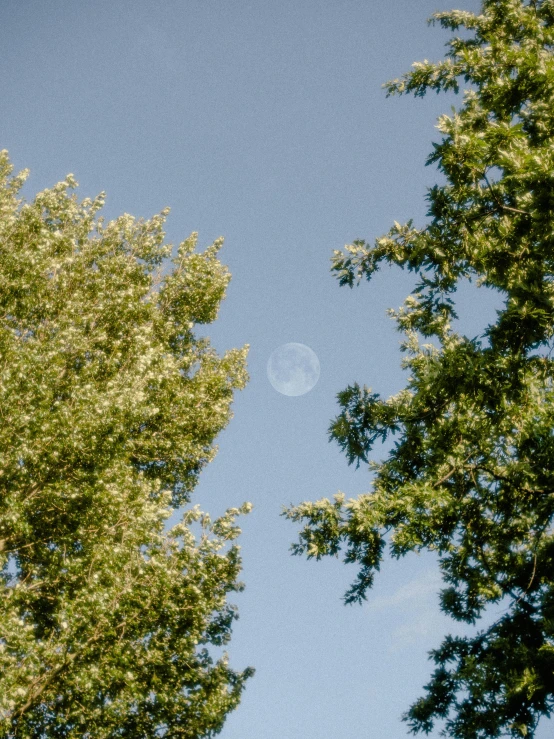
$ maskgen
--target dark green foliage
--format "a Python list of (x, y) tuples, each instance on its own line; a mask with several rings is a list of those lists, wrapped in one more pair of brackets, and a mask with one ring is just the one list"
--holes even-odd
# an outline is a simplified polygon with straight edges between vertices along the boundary
[[(392, 312), (406, 337), (403, 347), (410, 376), (406, 389), (388, 401), (356, 384), (338, 395), (342, 411), (329, 430), (352, 463), (368, 462), (375, 443), (394, 434), (395, 444), (383, 463), (369, 462), (375, 473), (372, 493), (345, 502), (344, 496), (299, 505), (286, 513), (292, 519), (306, 523), (294, 551), (319, 558), (345, 549), (345, 560), (360, 563), (359, 577), (347, 595), (347, 601), (362, 601), (381, 559), (387, 532), (393, 557), (427, 548), (438, 553), (445, 586), (441, 593), (441, 608), (456, 620), (476, 625), (487, 606), (502, 602), (507, 608), (497, 622), (467, 638), (449, 638), (431, 655), (437, 666), (423, 696), (405, 716), (412, 731), (428, 733), (442, 719), (445, 735), (462, 739), (532, 736), (540, 716), (549, 716), (554, 705), (554, 362), (551, 358), (554, 321), (554, 1), (484, 0), (480, 15), (459, 11), (435, 13), (432, 20), (449, 29), (471, 31), (451, 40), (445, 61), (417, 63), (409, 74), (386, 85), (389, 94), (465, 89), (462, 106), (438, 121), (443, 137), (427, 161), (443, 173), (447, 181), (428, 190), (429, 222), (424, 228), (397, 224), (372, 246), (360, 240), (333, 257), (333, 270), (343, 285), (370, 278), (383, 262), (409, 269), (417, 277), (417, 286), (400, 311)], [(453, 331), (456, 287), (466, 278), (499, 292), (505, 305), (481, 338), (470, 339)]]

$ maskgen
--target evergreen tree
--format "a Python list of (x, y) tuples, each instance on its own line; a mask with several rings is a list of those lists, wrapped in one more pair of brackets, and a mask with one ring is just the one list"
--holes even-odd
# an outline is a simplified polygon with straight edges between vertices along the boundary
[(208, 737), (218, 733), (228, 712), (236, 706), (249, 671), (233, 672), (220, 648), (227, 643), (235, 613), (226, 596), (241, 589), (239, 548), (230, 542), (240, 533), (233, 519), (249, 508), (233, 509), (213, 523), (196, 508), (188, 509), (180, 523), (165, 532), (165, 522), (174, 509), (188, 502), (201, 468), (214, 456), (213, 439), (229, 420), (233, 391), (244, 386), (246, 348), (217, 356), (207, 340), (194, 336), (194, 325), (214, 321), (230, 276), (217, 257), (221, 240), (198, 254), (195, 233), (181, 244), (172, 270), (163, 275), (161, 270), (173, 247), (164, 244), (164, 212), (148, 221), (136, 221), (128, 214), (106, 224), (97, 214), (104, 197), (79, 202), (72, 192), (76, 185), (71, 175), (27, 205), (17, 198), (26, 173), (12, 178), (7, 152), (0, 154), (0, 413), (0, 737)]
[[(288, 509), (287, 517), (305, 523), (293, 551), (318, 558), (343, 552), (345, 561), (359, 563), (359, 576), (345, 597), (348, 603), (365, 599), (388, 542), (393, 557), (425, 549), (437, 552), (445, 585), (440, 594), (441, 609), (458, 621), (477, 626), (470, 638), (447, 637), (431, 654), (436, 667), (423, 695), (404, 717), (413, 733), (430, 733), (437, 721), (447, 736), (466, 739), (502, 736), (531, 737), (541, 716), (550, 716), (554, 703), (554, 362), (551, 357), (554, 330), (554, 0), (483, 0), (480, 14), (457, 11), (435, 13), (432, 22), (462, 34), (449, 40), (447, 57), (439, 63), (416, 63), (410, 73), (386, 85), (389, 94), (455, 91), (465, 85), (462, 105), (438, 120), (442, 138), (427, 161), (436, 164), (446, 180), (428, 190), (429, 222), (422, 227), (396, 224), (372, 245), (359, 241), (333, 256), (333, 269), (343, 286), (372, 276), (383, 262), (413, 271), (418, 284), (394, 317), (405, 336), (403, 348), (410, 375), (405, 390), (386, 400), (356, 383), (337, 395), (342, 410), (329, 429), (351, 463), (368, 463), (374, 473), (372, 492), (348, 501), (341, 495)], [(498, 292), (504, 301), (496, 319), (478, 339), (469, 338), (453, 330), (456, 286), (464, 278)], [(503, 613), (489, 628), (479, 627), (479, 619), (488, 605), (502, 603)], [(369, 459), (375, 443), (392, 438), (396, 443), (380, 464)]]

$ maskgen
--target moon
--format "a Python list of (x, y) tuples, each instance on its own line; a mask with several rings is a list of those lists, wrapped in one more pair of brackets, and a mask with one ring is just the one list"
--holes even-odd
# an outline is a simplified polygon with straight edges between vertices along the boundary
[(268, 361), (267, 368), (267, 376), (273, 388), (285, 396), (299, 396), (307, 393), (317, 384), (320, 374), (320, 362), (314, 351), (304, 344), (291, 342), (283, 345), (274, 350)]

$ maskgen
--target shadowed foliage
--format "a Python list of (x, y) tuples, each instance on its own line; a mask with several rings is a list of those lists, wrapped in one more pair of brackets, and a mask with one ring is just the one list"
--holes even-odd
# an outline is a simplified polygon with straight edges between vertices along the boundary
[[(390, 95), (464, 89), (462, 106), (438, 120), (441, 137), (427, 163), (437, 165), (445, 180), (428, 190), (429, 220), (425, 227), (398, 224), (372, 245), (360, 240), (333, 256), (333, 270), (342, 285), (351, 285), (374, 274), (384, 262), (412, 271), (418, 284), (401, 309), (391, 312), (404, 336), (404, 365), (411, 373), (405, 390), (386, 400), (357, 383), (337, 395), (342, 410), (329, 430), (352, 464), (368, 463), (374, 472), (373, 491), (350, 501), (343, 495), (290, 508), (285, 515), (305, 524), (293, 551), (318, 558), (343, 552), (345, 561), (359, 563), (359, 576), (345, 597), (348, 603), (364, 600), (389, 540), (393, 557), (424, 549), (437, 551), (445, 587), (440, 594), (442, 610), (453, 618), (476, 627), (472, 637), (447, 639), (430, 655), (436, 666), (423, 697), (404, 715), (412, 732), (429, 733), (437, 723), (446, 736), (467, 739), (507, 736), (531, 738), (541, 716), (550, 716), (554, 702), (554, 363), (551, 358), (554, 321), (554, 1), (484, 0), (479, 14), (457, 11), (435, 13), (431, 21), (455, 32), (444, 61), (415, 63), (411, 72), (385, 86)], [(453, 330), (456, 288), (463, 278), (497, 291), (505, 304), (483, 336), (471, 339)], [(479, 631), (479, 618), (488, 606), (502, 602), (504, 610), (497, 622)], [(383, 462), (370, 461), (375, 442), (392, 438), (395, 442)]]

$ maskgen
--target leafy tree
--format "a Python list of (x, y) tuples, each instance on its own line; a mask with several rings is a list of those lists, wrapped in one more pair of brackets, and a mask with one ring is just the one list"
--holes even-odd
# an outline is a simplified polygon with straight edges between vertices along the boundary
[(207, 737), (218, 733), (228, 712), (236, 706), (250, 670), (234, 672), (220, 648), (228, 641), (235, 613), (227, 594), (241, 589), (238, 547), (230, 543), (240, 533), (233, 519), (249, 505), (229, 511), (214, 523), (193, 507), (167, 532), (164, 523), (175, 508), (188, 502), (201, 468), (214, 456), (213, 438), (229, 422), (233, 391), (244, 386), (246, 348), (217, 356), (207, 340), (194, 336), (193, 325), (214, 321), (230, 276), (217, 257), (221, 240), (197, 254), (195, 233), (180, 245), (173, 269), (163, 276), (161, 267), (173, 248), (163, 244), (165, 211), (146, 222), (125, 215), (106, 224), (96, 216), (104, 197), (79, 202), (72, 192), (76, 184), (70, 176), (26, 205), (16, 198), (27, 173), (12, 178), (7, 152), (0, 153), (0, 564), (0, 737)]
[[(554, 0), (483, 0), (480, 14), (457, 11), (435, 13), (430, 21), (463, 35), (451, 38), (444, 61), (416, 63), (411, 72), (385, 86), (389, 94), (455, 91), (465, 82), (463, 105), (438, 120), (442, 139), (427, 161), (437, 165), (445, 180), (428, 190), (429, 220), (424, 227), (397, 224), (373, 245), (360, 241), (333, 255), (333, 269), (343, 286), (372, 276), (384, 262), (413, 271), (418, 284), (401, 309), (393, 314), (403, 335), (404, 365), (411, 373), (404, 390), (387, 400), (356, 383), (337, 395), (342, 410), (329, 429), (351, 463), (367, 463), (374, 472), (373, 491), (350, 501), (341, 495), (288, 509), (287, 517), (305, 523), (293, 551), (318, 558), (343, 552), (345, 561), (359, 563), (359, 576), (346, 595), (347, 603), (364, 599), (388, 544), (393, 557), (425, 549), (438, 553), (444, 586), (440, 594), (441, 609), (455, 619), (477, 627), (468, 638), (447, 637), (431, 655), (436, 667), (423, 695), (404, 717), (413, 733), (429, 733), (438, 720), (445, 735), (463, 739), (500, 736), (531, 737), (541, 716), (550, 716), (554, 702), (554, 362), (551, 357), (554, 330)], [(505, 304), (481, 337), (471, 339), (453, 330), (456, 286), (465, 278), (498, 292)], [(488, 606), (502, 603), (502, 615), (488, 629), (477, 622)], [(375, 443), (389, 439), (396, 440), (382, 462), (369, 461)]]

